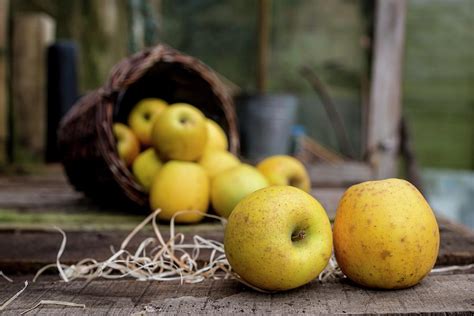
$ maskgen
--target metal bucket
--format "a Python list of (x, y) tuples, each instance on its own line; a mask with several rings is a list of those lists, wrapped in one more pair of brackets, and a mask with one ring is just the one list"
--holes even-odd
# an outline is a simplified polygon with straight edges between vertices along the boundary
[(241, 150), (243, 157), (253, 164), (268, 156), (279, 154), (289, 154), (291, 145), (291, 134), (292, 126), (295, 124), (297, 111), (297, 98), (292, 95), (280, 94), (282, 95), (262, 95), (240, 96), (236, 99), (236, 109), (239, 125), (241, 144)]

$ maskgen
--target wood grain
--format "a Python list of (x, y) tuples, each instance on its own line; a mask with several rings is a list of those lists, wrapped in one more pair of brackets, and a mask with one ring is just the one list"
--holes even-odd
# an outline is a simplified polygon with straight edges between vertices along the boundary
[[(79, 282), (66, 283), (60, 282), (41, 282), (31, 284), (27, 291), (9, 306), (3, 315), (16, 315), (32, 305), (40, 299), (63, 300), (86, 305), (86, 309), (51, 306), (43, 306), (34, 311), (38, 315), (57, 315), (61, 314), (76, 315), (129, 315), (134, 312), (142, 312), (149, 311), (162, 314), (277, 314), (374, 314), (421, 315), (444, 314), (471, 315), (474, 311), (474, 274), (429, 276), (418, 285), (410, 289), (395, 291), (376, 291), (358, 287), (346, 280), (325, 283), (313, 282), (296, 290), (274, 294), (264, 294), (253, 291), (234, 280), (211, 280), (196, 284), (189, 284), (128, 281), (130, 280)], [(0, 301), (3, 301), (20, 289), (21, 283), (6, 284), (0, 288)]]
[(20, 162), (43, 161), (46, 141), (47, 107), (46, 100), (46, 52), (48, 45), (53, 42), (55, 35), (55, 21), (46, 14), (36, 13), (23, 13), (15, 17), (13, 33), (13, 68), (12, 72), (13, 78), (12, 94), (14, 141), (14, 160)]
[[(0, 270), (9, 274), (34, 274), (42, 267), (55, 261), (62, 238), (58, 231), (51, 229), (42, 231), (16, 230), (0, 230)], [(117, 250), (130, 231), (116, 230), (114, 231), (68, 231), (66, 249), (61, 259), (62, 263), (70, 265), (88, 257), (101, 261), (109, 258), (112, 254), (110, 246)], [(201, 224), (192, 227), (188, 226), (176, 226), (177, 231), (186, 235), (185, 242), (192, 243), (192, 237), (197, 234), (205, 238), (223, 242), (223, 227), (219, 224)], [(135, 251), (140, 243), (146, 238), (155, 236), (151, 229), (146, 229), (129, 242), (129, 250)], [(160, 229), (165, 239), (169, 237), (169, 225), (160, 225)], [(202, 251), (198, 260), (202, 262), (208, 261), (210, 252)], [(48, 272), (56, 274), (57, 270), (53, 269)]]
[(405, 33), (406, 0), (387, 0), (385, 1), (377, 1), (375, 31), (375, 44), (370, 101), (369, 107), (367, 151), (369, 155), (369, 160), (375, 168), (377, 178), (385, 178), (392, 177), (397, 175), (398, 162), (397, 157), (399, 149), (399, 133), (401, 114), (401, 72)]
[(446, 220), (438, 220), (440, 232), (441, 243), (437, 261), (437, 265), (455, 265), (470, 264), (474, 263), (474, 232), (466, 227)]

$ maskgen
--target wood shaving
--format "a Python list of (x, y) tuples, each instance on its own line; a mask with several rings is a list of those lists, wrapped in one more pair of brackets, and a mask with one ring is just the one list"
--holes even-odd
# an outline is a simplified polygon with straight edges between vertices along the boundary
[[(67, 241), (67, 236), (60, 228), (54, 228), (61, 233), (63, 238), (57, 256), (56, 263), (47, 265), (39, 270), (32, 281), (35, 281), (46, 269), (54, 268), (58, 270), (62, 280), (66, 282), (78, 279), (83, 279), (89, 281), (99, 278), (108, 279), (117, 279), (129, 277), (142, 281), (150, 280), (161, 281), (170, 281), (179, 280), (183, 283), (197, 283), (207, 279), (235, 279), (249, 287), (261, 292), (268, 293), (272, 292), (260, 289), (248, 283), (233, 272), (224, 252), (224, 245), (220, 242), (204, 238), (198, 235), (194, 235), (191, 243), (186, 243), (184, 234), (175, 232), (175, 218), (181, 214), (200, 211), (184, 211), (176, 213), (170, 221), (170, 232), (169, 239), (165, 241), (157, 223), (157, 216), (161, 210), (156, 210), (133, 229), (125, 238), (117, 251), (111, 246), (112, 255), (104, 261), (99, 261), (92, 258), (86, 258), (73, 265), (65, 265), (60, 263), (60, 259), (65, 249)], [(322, 282), (332, 279), (343, 278), (344, 276), (338, 266), (334, 256), (332, 256), (326, 269), (317, 278)], [(154, 235), (145, 239), (136, 247), (135, 251), (131, 251), (127, 248), (131, 240), (147, 225), (151, 225)], [(203, 266), (197, 263), (202, 250), (211, 251)], [(214, 215), (204, 214), (204, 216), (220, 220), (224, 227), (226, 219)]]
[(1, 277), (7, 281), (11, 283), (14, 281), (6, 275), (1, 271), (0, 272), (0, 277)]
[(28, 285), (28, 283), (26, 280), (24, 283), (24, 287), (21, 289), (15, 294), (1, 305), (0, 306), (0, 311), (4, 310), (9, 304), (10, 304), (19, 296), (24, 292)]
[(319, 274), (318, 279), (321, 282), (325, 282), (329, 280), (334, 280), (346, 278), (342, 271), (338, 265), (335, 257), (333, 253), (325, 269)]
[(456, 271), (462, 271), (469, 270), (474, 268), (474, 264), (469, 264), (467, 265), (460, 266), (458, 265), (449, 266), (445, 267), (433, 268), (430, 273), (434, 274), (438, 273), (442, 273)]
[(64, 301), (48, 300), (42, 300), (30, 308), (22, 312), (20, 315), (23, 315), (43, 305), (56, 305), (70, 307), (76, 307), (85, 309), (87, 305), (83, 304), (79, 304), (71, 302)]
[[(168, 241), (164, 239), (157, 222), (158, 209), (146, 218), (130, 232), (123, 241), (117, 252), (111, 247), (112, 255), (104, 261), (99, 261), (92, 258), (86, 258), (73, 265), (64, 265), (59, 262), (65, 249), (67, 241), (67, 235), (59, 228), (55, 227), (61, 234), (63, 238), (57, 256), (55, 263), (47, 265), (39, 270), (35, 276), (33, 282), (47, 269), (56, 268), (62, 280), (66, 282), (79, 279), (90, 281), (98, 278), (109, 279), (117, 279), (129, 277), (142, 281), (150, 280), (161, 281), (171, 281), (178, 280), (182, 283), (197, 283), (207, 279), (225, 279), (232, 278), (258, 291), (267, 293), (271, 292), (260, 289), (248, 283), (233, 272), (224, 252), (224, 245), (220, 242), (194, 235), (191, 242), (185, 242), (184, 234), (175, 232), (175, 217), (185, 213), (203, 213), (198, 211), (187, 211), (177, 212), (170, 221), (170, 235)], [(326, 268), (317, 276), (320, 282), (346, 278), (338, 265), (334, 255), (332, 255)], [(143, 240), (133, 252), (126, 248), (132, 239), (149, 224), (151, 224), (154, 235)], [(453, 271), (460, 271), (474, 268), (474, 264), (463, 266), (452, 266), (431, 269), (432, 274)], [(204, 264), (198, 264), (198, 258), (202, 250), (210, 250), (210, 254)], [(220, 220), (224, 227), (226, 223), (225, 219), (215, 215), (203, 214), (204, 216)], [(9, 278), (0, 273), (5, 278), (9, 280)]]
[[(79, 279), (83, 279), (89, 281), (97, 278), (114, 279), (130, 277), (143, 281), (147, 280), (166, 281), (179, 280), (183, 283), (196, 283), (208, 279), (233, 278), (230, 266), (225, 256), (223, 243), (212, 240), (206, 239), (198, 235), (193, 236), (192, 242), (185, 242), (184, 234), (175, 232), (175, 217), (184, 213), (197, 212), (199, 211), (189, 211), (177, 212), (170, 221), (170, 237), (166, 242), (157, 223), (157, 216), (161, 210), (158, 210), (151, 214), (126, 237), (117, 251), (112, 250), (112, 255), (104, 261), (99, 261), (92, 258), (86, 258), (73, 265), (65, 265), (60, 263), (60, 259), (65, 249), (67, 241), (67, 236), (61, 229), (55, 228), (61, 233), (63, 238), (58, 253), (56, 263), (48, 265), (39, 270), (32, 281), (35, 281), (46, 270), (53, 267), (58, 270), (62, 280), (66, 282)], [(128, 245), (138, 232), (142, 230), (148, 224), (152, 225), (154, 236), (144, 239), (133, 252), (127, 249)], [(202, 250), (210, 250), (209, 256), (203, 265), (198, 264), (198, 258)], [(213, 215), (203, 214), (208, 217), (218, 219), (225, 225), (225, 219)]]

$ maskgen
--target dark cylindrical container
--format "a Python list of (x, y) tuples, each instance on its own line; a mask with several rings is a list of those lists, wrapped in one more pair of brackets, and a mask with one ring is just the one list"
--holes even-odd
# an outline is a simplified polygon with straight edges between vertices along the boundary
[(60, 120), (70, 109), (77, 100), (78, 96), (77, 67), (77, 53), (78, 49), (76, 44), (71, 41), (59, 41), (48, 48), (48, 55), (47, 64), (48, 68), (47, 77), (47, 92), (48, 108), (47, 141), (46, 160), (49, 162), (60, 160), (57, 141), (57, 130)]
[(241, 144), (241, 152), (244, 158), (250, 162), (255, 163), (268, 156), (279, 154), (289, 154), (291, 145), (291, 130), (296, 121), (297, 107), (297, 98), (292, 95), (280, 94), (276, 95), (262, 95), (240, 96), (236, 99), (236, 109), (239, 125)]

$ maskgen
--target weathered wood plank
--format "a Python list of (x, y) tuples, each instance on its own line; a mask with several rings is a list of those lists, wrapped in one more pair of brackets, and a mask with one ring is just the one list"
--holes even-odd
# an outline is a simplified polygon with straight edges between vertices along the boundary
[[(76, 223), (77, 229), (90, 229), (83, 226), (89, 221), (88, 227), (92, 228), (97, 223), (106, 228), (107, 221), (112, 220), (105, 215), (114, 214), (120, 216), (126, 216), (127, 210), (119, 210), (104, 206), (99, 206), (86, 198), (80, 193), (75, 191), (68, 183), (61, 168), (57, 165), (49, 166), (48, 172), (38, 175), (16, 176), (0, 176), (0, 210), (10, 210), (0, 212), (0, 228), (10, 225), (20, 228), (38, 229), (48, 224), (49, 215), (39, 216), (39, 213), (81, 213), (80, 217), (71, 218), (68, 222), (72, 224)], [(312, 169), (319, 184), (324, 182), (336, 184), (340, 183), (341, 170), (346, 173), (347, 185), (362, 179), (368, 179), (370, 171), (366, 164), (356, 163), (351, 163), (342, 166), (321, 164)], [(311, 192), (323, 205), (331, 218), (333, 217), (340, 197), (345, 190), (344, 186), (331, 188), (316, 186)], [(96, 212), (100, 214), (95, 222), (91, 217), (91, 212)], [(62, 214), (57, 214), (61, 223), (65, 224), (66, 218)], [(30, 220), (28, 213), (33, 213), (38, 215), (34, 220)], [(136, 218), (130, 218), (130, 224), (138, 223)], [(2, 216), (4, 220), (8, 217), (8, 222), (2, 223)], [(72, 225), (67, 225), (66, 229), (73, 229)], [(134, 228), (124, 223), (124, 227)], [(17, 214), (19, 220), (14, 220)], [(119, 222), (112, 219), (115, 224)]]
[[(61, 242), (61, 235), (55, 231), (2, 230), (0, 231), (0, 269), (6, 273), (17, 274), (35, 273), (38, 269), (47, 264), (54, 262)], [(73, 264), (87, 257), (103, 261), (111, 255), (110, 246), (118, 248), (123, 240), (127, 235), (129, 231), (110, 231), (102, 230), (101, 232), (95, 231), (67, 231), (67, 246), (60, 262), (67, 264)], [(474, 233), (467, 229), (461, 229), (456, 225), (444, 220), (439, 220), (441, 236), (441, 242), (437, 265), (469, 264), (474, 263)], [(191, 241), (193, 235), (198, 234), (203, 237), (223, 242), (224, 228), (219, 224), (213, 223), (190, 226), (178, 226), (176, 231), (185, 233), (187, 241)], [(130, 249), (134, 249), (145, 238), (153, 235), (151, 229), (137, 235), (130, 244)], [(168, 226), (164, 225), (159, 227), (164, 234), (168, 234)], [(205, 261), (209, 254), (202, 251), (200, 260)], [(50, 273), (57, 273), (53, 268)]]
[(466, 227), (446, 220), (438, 220), (440, 229), (440, 233), (441, 243), (437, 261), (437, 265), (450, 265), (469, 264), (474, 263), (474, 232)]
[(0, 165), (7, 163), (7, 138), (8, 134), (7, 119), (8, 115), (7, 104), (7, 90), (8, 92), (7, 83), (7, 49), (9, 6), (9, 0), (0, 0)]
[[(46, 299), (44, 298), (49, 296), (48, 295), (51, 289), (51, 285), (55, 282), (44, 282), (35, 284), (35, 287), (33, 291), (29, 291), (27, 295), (23, 295), (21, 303), (24, 306), (18, 306), (18, 308), (27, 309), (24, 307), (31, 307), (35, 304), (42, 299)], [(5, 292), (0, 292), (0, 302), (3, 303), (7, 299), (24, 287), (24, 280), (14, 283), (10, 284), (6, 287), (2, 279), (2, 285), (0, 289), (4, 289), (8, 288), (11, 293)], [(2, 315), (10, 312), (2, 312)], [(14, 305), (9, 306), (14, 308)], [(60, 285), (58, 283), (58, 288)]]
[(29, 208), (26, 210), (21, 209), (15, 210), (0, 209), (0, 230), (22, 230), (37, 231), (48, 230), (53, 226), (57, 226), (67, 231), (130, 231), (144, 219), (145, 215), (135, 215), (117, 212), (103, 211), (90, 211), (85, 205), (82, 213), (79, 205), (76, 205), (71, 209), (66, 208), (60, 211), (53, 212), (34, 209)]
[(14, 142), (14, 160), (20, 162), (43, 161), (46, 138), (47, 109), (46, 98), (46, 50), (55, 38), (55, 21), (46, 14), (34, 13), (24, 13), (15, 17), (13, 33), (13, 61), (12, 74), (13, 83), (12, 90)]
[[(37, 315), (56, 315), (60, 314), (77, 315), (101, 315), (110, 314), (123, 315), (147, 310), (154, 313), (173, 314), (219, 314), (226, 315), (230, 313), (255, 314), (380, 314), (427, 315), (444, 313), (468, 315), (474, 313), (474, 274), (462, 275), (430, 275), (418, 285), (410, 289), (395, 291), (375, 291), (358, 287), (346, 280), (324, 283), (314, 282), (295, 290), (283, 293), (271, 294), (258, 293), (233, 280), (211, 280), (196, 284), (188, 284), (153, 282), (142, 282), (122, 280), (114, 281), (93, 281), (88, 284), (81, 282), (64, 283), (60, 282), (41, 282), (31, 284), (27, 291), (9, 306), (3, 315), (16, 315), (32, 305), (33, 298), (56, 299), (86, 304), (86, 310), (74, 308), (46, 306), (37, 311)], [(17, 291), (20, 283), (4, 285), (0, 290), (0, 301), (4, 300)]]
[(377, 178), (386, 178), (396, 176), (398, 164), (397, 156), (400, 142), (399, 133), (401, 114), (401, 74), (405, 29), (406, 4), (405, 0), (388, 0), (384, 1), (377, 1), (375, 29), (375, 42), (371, 92), (369, 108), (367, 151), (369, 155), (369, 160), (375, 168)]
[[(55, 261), (62, 238), (58, 232), (54, 231), (0, 230), (0, 270), (8, 274), (34, 274), (42, 267)], [(80, 231), (68, 231), (67, 236), (67, 245), (60, 262), (67, 264), (74, 264), (85, 258), (93, 258), (100, 261), (107, 259), (112, 255), (110, 247), (118, 248), (130, 231)], [(178, 226), (177, 231), (186, 234), (185, 242), (192, 243), (192, 237), (197, 234), (203, 237), (223, 242), (223, 228), (219, 225), (202, 224), (193, 227), (187, 226)], [(137, 235), (129, 244), (127, 249), (135, 251), (138, 245), (146, 238), (154, 236), (153, 232), (149, 229)], [(199, 260), (203, 262), (208, 260), (210, 252), (201, 250)], [(161, 224), (160, 229), (165, 239), (169, 235), (169, 227)], [(58, 273), (54, 268), (48, 273)]]
[[(60, 242), (60, 236), (56, 231), (44, 232), (40, 230), (49, 229), (55, 224), (68, 232), (68, 246), (63, 258), (65, 263), (73, 263), (83, 258), (92, 256), (103, 260), (109, 253), (109, 246), (113, 245), (117, 247), (126, 235), (130, 231), (142, 220), (144, 215), (135, 214), (99, 207), (82, 197), (68, 186), (60, 168), (48, 167), (48, 172), (30, 176), (0, 176), (0, 268), (17, 273), (33, 273), (40, 267), (54, 261)], [(463, 264), (474, 262), (474, 238), (470, 230), (461, 228), (444, 220), (439, 220), (442, 240), (438, 265)], [(331, 188), (315, 187), (312, 193), (323, 205), (331, 218), (333, 218), (340, 198), (345, 188)], [(197, 233), (222, 241), (222, 229), (218, 223), (206, 222), (195, 226), (181, 226), (179, 229), (189, 235)], [(167, 225), (162, 225), (163, 231), (168, 231)], [(83, 251), (86, 244), (87, 253)]]
[(374, 177), (373, 171), (370, 165), (366, 163), (353, 161), (347, 161), (349, 162), (331, 164), (329, 163), (324, 163), (312, 165), (307, 168), (310, 176), (313, 187), (346, 187), (351, 185), (357, 183), (373, 179)]
[[(57, 163), (35, 171), (37, 173), (24, 175), (4, 175), (0, 177), (0, 209), (13, 210), (18, 210), (35, 213), (43, 212), (60, 211), (63, 213), (93, 211), (99, 212), (112, 210), (106, 206), (99, 206), (92, 201), (88, 199), (81, 193), (76, 191), (69, 184), (63, 172), (62, 166)], [(113, 213), (117, 213), (116, 209)]]

